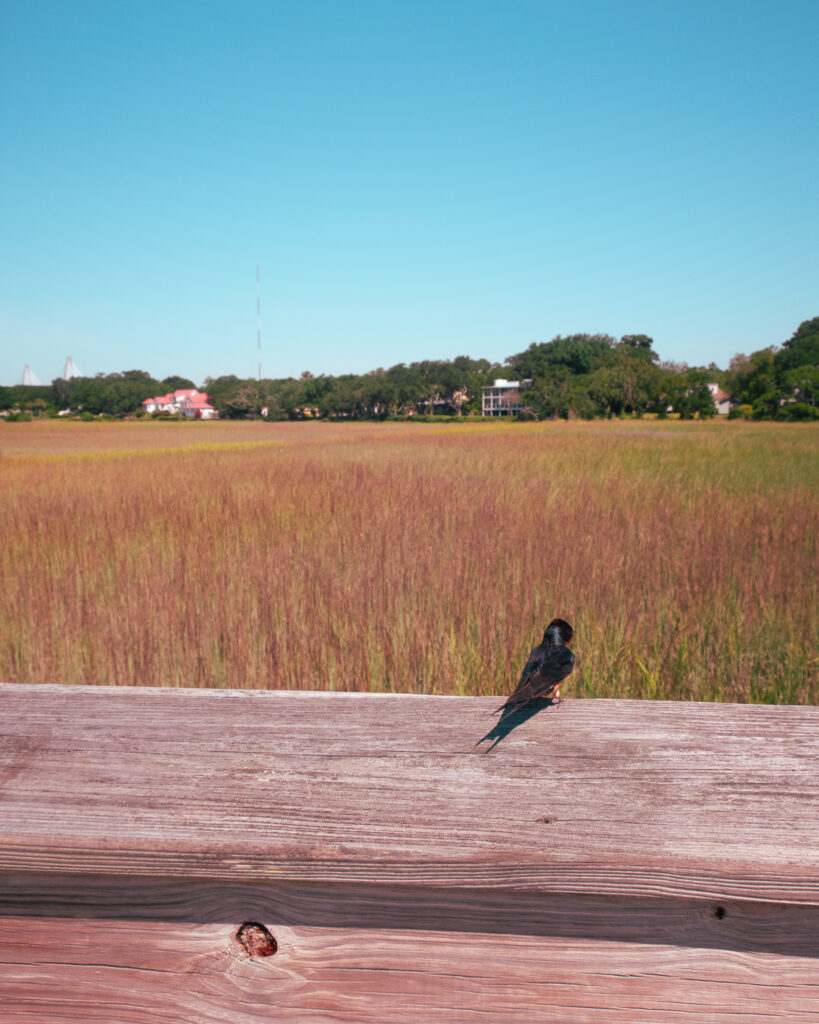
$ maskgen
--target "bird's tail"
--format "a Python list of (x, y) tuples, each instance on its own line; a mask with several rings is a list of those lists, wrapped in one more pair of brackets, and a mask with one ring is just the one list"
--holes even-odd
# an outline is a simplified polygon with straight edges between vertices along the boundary
[(510, 698), (502, 705), (492, 712), (493, 715), (502, 712), (512, 713), (518, 710), (534, 700), (539, 698), (556, 700), (559, 696), (559, 684), (547, 691), (527, 697), (517, 701)]
[(532, 698), (528, 698), (523, 701), (512, 701), (511, 698), (492, 712), (493, 715), (503, 712), (509, 711), (510, 713), (527, 703)]

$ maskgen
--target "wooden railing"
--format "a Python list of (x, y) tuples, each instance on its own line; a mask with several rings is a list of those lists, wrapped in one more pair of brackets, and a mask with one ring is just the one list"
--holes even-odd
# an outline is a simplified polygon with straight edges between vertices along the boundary
[(819, 1021), (819, 709), (602, 700), (533, 705), (496, 728), (496, 698), (7, 685), (0, 687), (0, 1017), (5, 1024), (104, 1022), (115, 1024), (270, 1022), (566, 1021), (571, 1023)]

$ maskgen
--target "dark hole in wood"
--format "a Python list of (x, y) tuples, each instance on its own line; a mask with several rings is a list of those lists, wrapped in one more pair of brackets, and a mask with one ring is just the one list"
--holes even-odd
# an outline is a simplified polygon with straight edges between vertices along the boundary
[(724, 907), (719, 905), (713, 909), (714, 916), (721, 920), (726, 916), (726, 911)]
[(277, 950), (277, 943), (274, 937), (265, 926), (256, 922), (246, 922), (240, 926), (236, 934), (236, 939), (251, 957), (266, 957), (275, 954)]
[(554, 817), (544, 816), (536, 819), (538, 823), (550, 824), (556, 819), (552, 818)]

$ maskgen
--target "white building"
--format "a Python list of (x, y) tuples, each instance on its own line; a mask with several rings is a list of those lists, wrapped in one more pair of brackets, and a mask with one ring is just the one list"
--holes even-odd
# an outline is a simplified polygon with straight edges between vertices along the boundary
[(218, 418), (218, 414), (214, 407), (208, 403), (208, 394), (200, 392), (196, 389), (179, 389), (170, 394), (147, 399), (141, 403), (144, 411), (148, 413), (162, 412), (181, 413), (190, 418), (211, 419)]
[(510, 416), (519, 412), (524, 408), (520, 396), (521, 385), (531, 384), (531, 380), (517, 381), (509, 381), (501, 378), (495, 380), (493, 385), (482, 387), (482, 416)]
[(723, 415), (727, 415), (736, 403), (732, 403), (728, 394), (716, 383), (708, 383), (707, 386), (713, 397), (718, 414)]

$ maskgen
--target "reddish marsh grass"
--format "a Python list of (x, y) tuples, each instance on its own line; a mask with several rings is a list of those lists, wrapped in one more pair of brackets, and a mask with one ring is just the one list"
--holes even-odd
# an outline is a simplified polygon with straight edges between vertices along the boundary
[[(817, 703), (816, 528), (819, 511), (815, 427), (644, 422), (467, 426), (229, 424), (163, 425), (197, 440), (176, 453), (151, 453), (144, 439), (157, 424), (116, 424), (111, 457), (100, 450), (102, 424), (83, 424), (96, 455), (40, 458), (36, 432), (28, 435), (29, 456), (0, 460), (3, 536), (0, 560), (0, 677), (5, 680), (253, 687), (293, 687), (479, 694), (508, 692), (526, 655), (554, 614), (575, 625), (578, 666), (568, 691), (573, 695)], [(0, 428), (0, 446), (6, 451), (7, 431), (26, 431), (40, 424), (8, 424)]]

